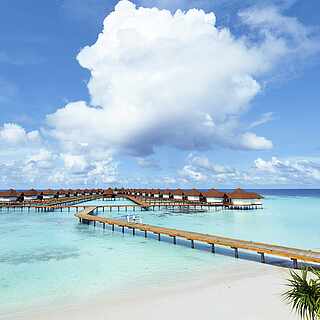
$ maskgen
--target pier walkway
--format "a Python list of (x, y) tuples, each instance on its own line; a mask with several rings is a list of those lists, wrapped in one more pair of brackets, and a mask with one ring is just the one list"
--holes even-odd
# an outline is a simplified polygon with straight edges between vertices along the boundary
[(126, 195), (122, 196), (129, 200), (133, 202), (141, 207), (145, 209), (147, 209), (152, 206), (151, 205), (137, 197)]
[[(33, 210), (37, 212), (61, 212), (66, 211), (70, 212), (73, 208), (77, 213), (80, 210), (84, 210), (87, 208), (93, 206), (87, 205), (80, 205), (82, 204), (75, 205), (71, 205), (58, 204), (54, 205), (20, 205), (0, 206), (0, 212), (5, 211), (9, 212), (11, 210), (20, 210), (21, 212), (25, 211), (25, 210), (29, 212)], [(96, 211), (104, 212), (107, 211), (109, 212), (114, 211), (124, 211), (126, 212), (130, 210), (135, 211), (143, 211), (148, 208), (134, 204), (129, 205), (123, 204), (116, 205), (115, 203), (111, 205), (95, 205)]]
[(147, 224), (128, 222), (123, 220), (106, 218), (98, 216), (92, 215), (97, 208), (92, 206), (87, 208), (79, 213), (75, 214), (81, 223), (88, 223), (93, 222), (94, 226), (98, 222), (102, 224), (104, 229), (106, 225), (111, 225), (114, 232), (116, 226), (121, 227), (123, 234), (126, 227), (127, 228), (131, 229), (134, 236), (137, 229), (143, 232), (146, 238), (148, 231), (157, 235), (160, 242), (162, 234), (173, 238), (173, 244), (176, 244), (176, 237), (182, 238), (191, 242), (191, 247), (195, 249), (195, 241), (210, 244), (212, 252), (215, 252), (215, 245), (223, 246), (233, 249), (237, 259), (239, 256), (239, 249), (257, 253), (261, 256), (261, 262), (265, 263), (265, 254), (269, 254), (273, 256), (292, 259), (294, 268), (298, 268), (298, 260), (310, 263), (320, 263), (320, 252), (287, 247), (257, 242), (236, 239), (212, 235), (169, 228), (160, 227)]

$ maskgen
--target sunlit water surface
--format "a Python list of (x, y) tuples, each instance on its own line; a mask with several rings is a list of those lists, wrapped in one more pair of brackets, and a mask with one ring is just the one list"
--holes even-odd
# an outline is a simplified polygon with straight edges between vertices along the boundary
[[(108, 228), (104, 230), (99, 226), (95, 227), (79, 224), (73, 215), (75, 209), (70, 212), (41, 213), (13, 211), (0, 213), (0, 278), (1, 312), (57, 302), (81, 299), (101, 293), (112, 295), (136, 284), (157, 286), (165, 280), (171, 282), (208, 271), (212, 271), (228, 264), (242, 263), (230, 257), (232, 252), (219, 251), (221, 254), (210, 255), (210, 248), (196, 244), (201, 250), (191, 250), (188, 243), (181, 241), (175, 247), (168, 241), (156, 241), (154, 235), (147, 239), (142, 236), (134, 236), (130, 233), (113, 232)], [(122, 217), (127, 214), (139, 215), (144, 223), (214, 234), (249, 240), (261, 241), (308, 249), (320, 249), (320, 198), (316, 196), (299, 196), (298, 191), (296, 196), (276, 196), (271, 194), (266, 197), (263, 210), (247, 211), (226, 211), (193, 213), (183, 212), (161, 211), (109, 212), (107, 209), (98, 213), (107, 217)], [(118, 204), (133, 204), (127, 200), (107, 201), (96, 200), (81, 205)]]

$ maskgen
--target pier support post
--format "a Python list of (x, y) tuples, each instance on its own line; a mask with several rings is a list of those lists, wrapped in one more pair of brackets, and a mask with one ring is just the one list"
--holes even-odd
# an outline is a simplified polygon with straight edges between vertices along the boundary
[(234, 249), (235, 258), (239, 258), (239, 255), (238, 248), (233, 247), (232, 249)]
[(135, 228), (132, 228), (133, 237), (135, 234)]
[(96, 225), (96, 221), (94, 219), (94, 228)]
[(145, 230), (144, 233), (144, 237), (147, 238), (147, 230)]
[(262, 252), (257, 252), (259, 253), (261, 258), (261, 262), (263, 263), (267, 262), (265, 260), (265, 254)]
[(191, 248), (194, 249), (195, 248), (194, 244), (194, 240), (191, 239)]
[(161, 240), (161, 236), (159, 232), (158, 237), (158, 241), (160, 241)]
[(124, 235), (124, 226), (122, 226), (122, 232)]
[(215, 253), (215, 244), (211, 244), (211, 252), (214, 253)]
[(298, 269), (298, 264), (297, 259), (291, 258), (293, 259), (291, 259), (293, 263), (293, 267), (294, 269)]
[(177, 245), (176, 244), (176, 236), (173, 236), (173, 244)]
[(115, 226), (116, 225), (112, 224), (112, 230), (114, 233)]
[(103, 229), (105, 229), (105, 223), (103, 223)]

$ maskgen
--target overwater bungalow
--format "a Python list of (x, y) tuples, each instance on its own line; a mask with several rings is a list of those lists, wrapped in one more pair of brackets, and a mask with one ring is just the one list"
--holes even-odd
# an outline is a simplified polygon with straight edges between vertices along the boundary
[(19, 193), (19, 194), (16, 200), (18, 202), (22, 202), (26, 199), (25, 198), (24, 192), (23, 192)]
[(102, 189), (97, 189), (97, 194), (103, 194), (104, 190)]
[(233, 192), (227, 193), (225, 195), (225, 202), (230, 203), (234, 205), (251, 205), (249, 204), (256, 205), (261, 205), (262, 203), (263, 196), (260, 195), (254, 192), (248, 192), (240, 188), (236, 188)]
[(220, 191), (216, 189), (210, 189), (207, 191), (202, 192), (203, 198), (204, 201), (208, 203), (223, 203), (225, 196), (224, 198), (225, 193)]
[(177, 190), (172, 190), (172, 198), (175, 200), (183, 200), (184, 193), (183, 190), (179, 189), (175, 189)]
[(153, 197), (157, 199), (161, 198), (160, 197), (161, 191), (160, 189), (154, 189), (153, 192)]
[(142, 191), (143, 197), (150, 197), (150, 189), (143, 189), (143, 193)]
[(38, 191), (34, 189), (29, 189), (31, 190), (27, 190), (23, 192), (24, 194), (24, 200), (28, 201), (29, 200), (37, 200), (38, 198), (39, 193)]
[(41, 202), (44, 198), (44, 196), (43, 191), (39, 191), (37, 196), (37, 200), (41, 200)]
[(68, 197), (68, 191), (64, 189), (60, 189), (58, 190), (59, 196), (59, 198)]
[(109, 188), (105, 190), (103, 194), (103, 197), (109, 198), (113, 198), (114, 196), (114, 192), (112, 188)]
[(71, 189), (68, 189), (67, 191), (70, 197), (72, 197), (76, 196), (76, 194), (75, 190)]
[(92, 194), (95, 195), (99, 194), (99, 193), (98, 189), (92, 189)]
[(200, 201), (202, 197), (201, 191), (200, 193), (197, 189), (193, 189), (191, 190), (185, 190), (183, 191), (184, 195), (183, 198), (184, 200), (193, 201)]
[(19, 194), (16, 190), (12, 189), (4, 191), (0, 191), (0, 202), (7, 202), (16, 201), (19, 195)]
[(171, 190), (167, 189), (165, 189), (161, 191), (160, 197), (162, 197), (164, 199), (170, 199), (171, 194)]
[(43, 195), (43, 199), (47, 199), (54, 198), (54, 196), (56, 193), (56, 191), (51, 189), (47, 189), (42, 191)]
[(155, 189), (148, 189), (148, 193), (147, 197), (149, 198), (153, 198), (154, 197), (154, 193)]

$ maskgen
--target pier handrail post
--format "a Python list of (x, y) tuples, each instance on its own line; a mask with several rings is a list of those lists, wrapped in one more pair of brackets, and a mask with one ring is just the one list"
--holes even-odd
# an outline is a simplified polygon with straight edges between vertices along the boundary
[(293, 263), (293, 267), (294, 269), (298, 269), (298, 262), (296, 258), (291, 258), (291, 259)]
[(267, 262), (265, 260), (265, 254), (262, 252), (258, 252), (258, 254), (260, 254), (262, 264), (263, 263)]
[(234, 251), (235, 258), (239, 258), (239, 253), (238, 248), (234, 247), (231, 248), (235, 250)]

